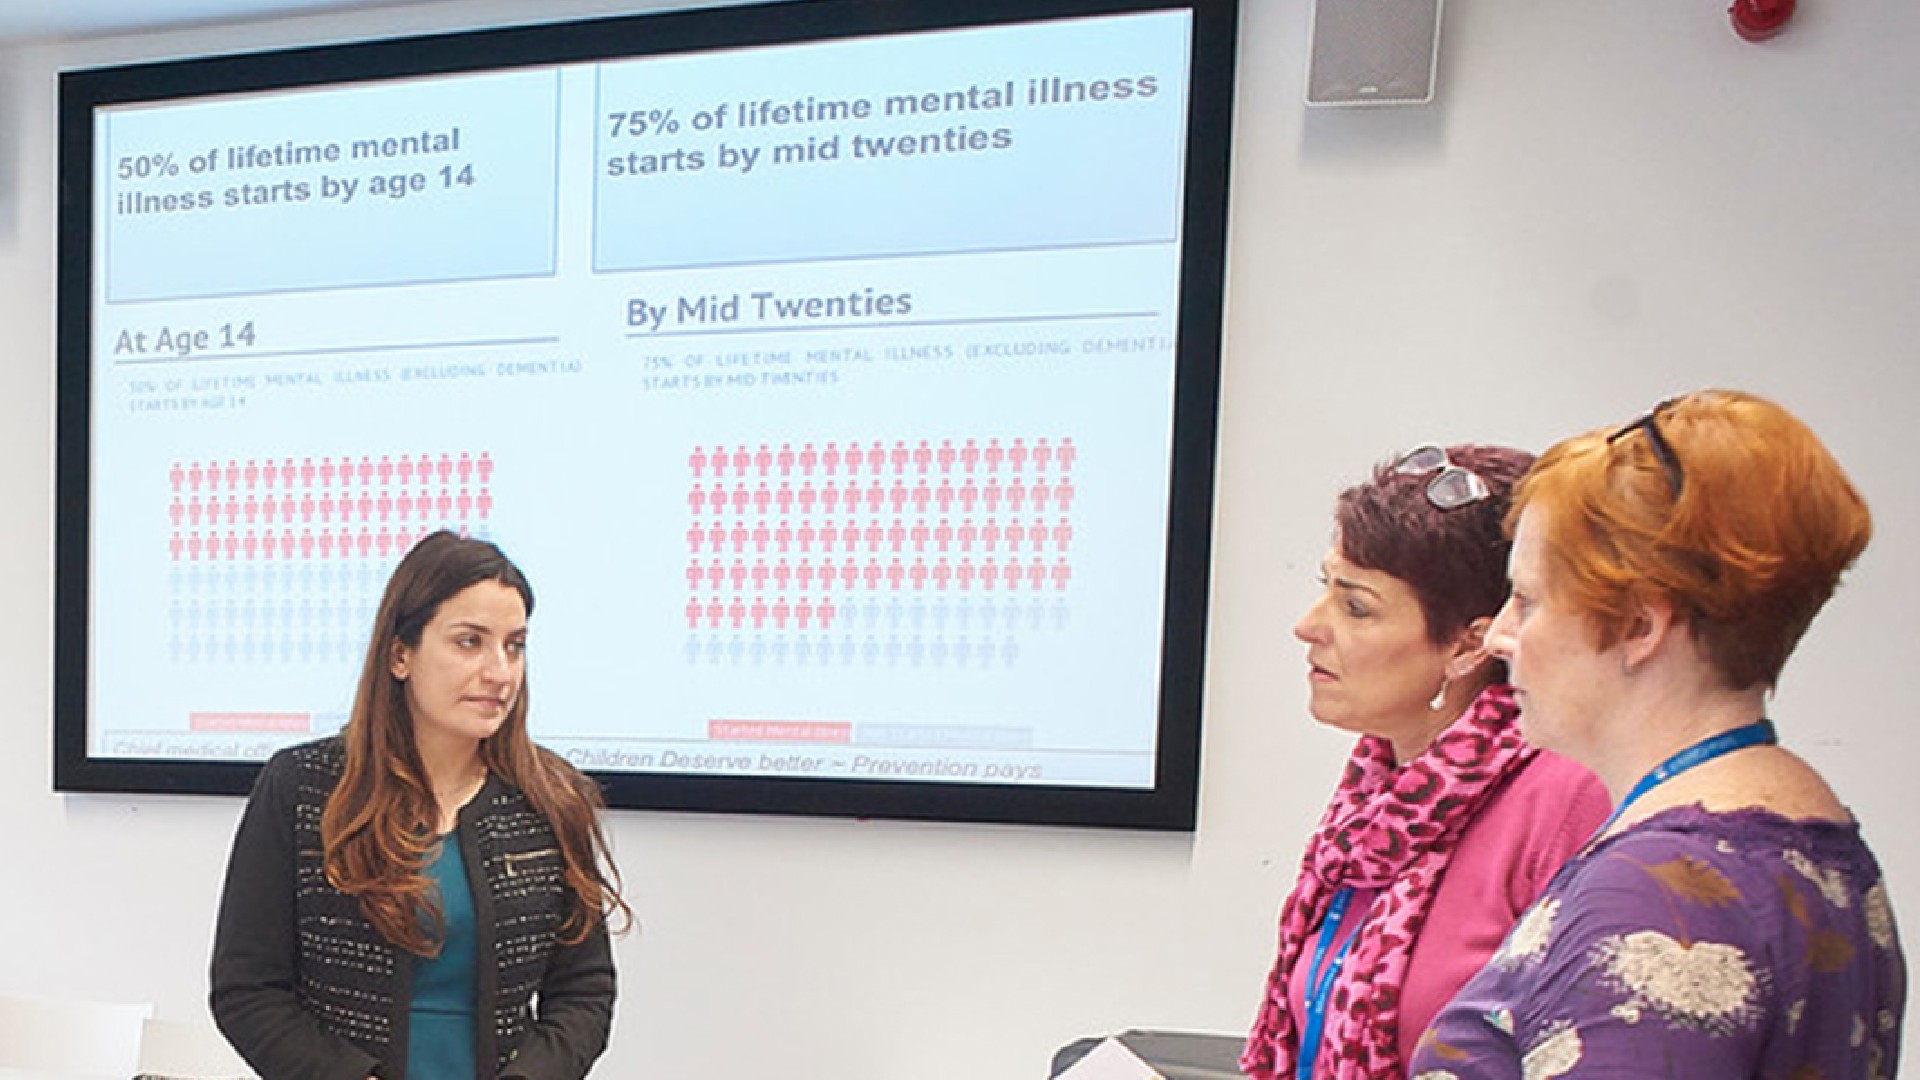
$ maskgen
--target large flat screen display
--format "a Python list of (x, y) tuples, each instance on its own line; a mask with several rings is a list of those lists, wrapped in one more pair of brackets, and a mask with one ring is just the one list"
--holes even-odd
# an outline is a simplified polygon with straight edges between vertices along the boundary
[(443, 527), (496, 541), (534, 583), (529, 676), (534, 737), (600, 778), (616, 807), (1191, 828), (1196, 796), (1235, 10), (1232, 3), (817, 1), (667, 13), (67, 72), (61, 102), (56, 787), (77, 791), (240, 793), (272, 751), (343, 724), (377, 600), (391, 568), (417, 538)]

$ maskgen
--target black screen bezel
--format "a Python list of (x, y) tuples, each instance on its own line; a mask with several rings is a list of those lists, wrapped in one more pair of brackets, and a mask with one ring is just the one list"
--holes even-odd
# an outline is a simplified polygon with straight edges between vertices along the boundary
[(260, 767), (251, 763), (92, 757), (88, 752), (90, 538), (92, 192), (94, 111), (105, 106), (280, 89), (1130, 12), (1190, 10), (1193, 26), (1167, 543), (1156, 772), (1153, 788), (1140, 790), (595, 772), (613, 808), (1192, 830), (1196, 821), (1224, 279), (1228, 178), (1237, 0), (1172, 3), (1125, 0), (974, 0), (908, 5), (882, 0), (791, 0), (357, 42), (64, 72), (60, 84), (58, 183), (54, 787), (59, 792), (243, 795)]

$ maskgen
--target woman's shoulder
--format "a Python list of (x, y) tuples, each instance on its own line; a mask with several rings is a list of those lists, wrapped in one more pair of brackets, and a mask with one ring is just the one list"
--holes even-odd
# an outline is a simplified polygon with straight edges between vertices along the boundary
[(560, 755), (537, 744), (528, 743), (529, 752), (516, 764), (513, 775), (498, 772), (490, 782), (493, 806), (506, 813), (540, 813), (537, 807), (579, 803), (589, 811), (597, 809), (601, 802), (597, 783)]
[(1564, 889), (1571, 901), (1615, 915), (1631, 907), (1641, 916), (1682, 912), (1692, 933), (1717, 933), (1729, 940), (1746, 940), (1758, 947), (1769, 941), (1788, 938), (1809, 926), (1808, 913), (1829, 904), (1836, 912), (1885, 902), (1885, 884), (1881, 870), (1854, 823), (1789, 818), (1767, 810), (1715, 811), (1691, 804), (1667, 808), (1600, 842), (1582, 861)]
[(1510, 911), (1518, 912), (1536, 898), (1565, 861), (1583, 846), (1607, 815), (1610, 805), (1603, 787), (1582, 768), (1569, 761), (1540, 752), (1519, 766), (1477, 812), (1459, 840), (1449, 878), (1466, 877), (1500, 882)]
[(1674, 803), (1699, 803), (1710, 811), (1769, 810), (1787, 819), (1822, 820), (1842, 822), (1850, 820), (1849, 811), (1822, 775), (1800, 756), (1783, 747), (1774, 746), (1724, 758), (1673, 780)]
[(1537, 751), (1515, 779), (1540, 789), (1583, 798), (1596, 797), (1604, 801), (1608, 799), (1603, 785), (1595, 775), (1583, 765), (1552, 751), (1542, 749)]
[(1555, 905), (1564, 905), (1573, 941), (1615, 940), (1650, 931), (1689, 940), (1715, 941), (1753, 953), (1804, 960), (1807, 935), (1829, 923), (1840, 927), (1864, 913), (1865, 931), (1876, 939), (1891, 938), (1885, 887), (1879, 868), (1852, 823), (1792, 819), (1764, 810), (1712, 811), (1694, 804), (1666, 809), (1597, 844), (1549, 892)]
[(256, 788), (319, 785), (329, 790), (343, 771), (345, 763), (344, 741), (338, 734), (280, 748), (274, 752), (265, 763), (256, 782)]
[(1792, 817), (1767, 808), (1712, 809), (1697, 802), (1664, 808), (1604, 840), (1594, 851), (1595, 860), (1612, 857), (1641, 864), (1653, 859), (1684, 858), (1729, 869), (1746, 867), (1769, 876), (1783, 865), (1790, 867), (1809, 861), (1835, 867), (1845, 866), (1861, 878), (1877, 879), (1880, 871), (1856, 821)]
[(337, 733), (284, 747), (276, 752), (269, 758), (269, 765), (281, 762), (281, 767), (294, 768), (307, 767), (338, 768), (344, 765), (346, 750), (343, 736)]
[(1513, 774), (1488, 812), (1513, 818), (1567, 837), (1575, 843), (1583, 843), (1606, 818), (1611, 808), (1611, 800), (1602, 783), (1584, 766), (1550, 751), (1540, 750)]

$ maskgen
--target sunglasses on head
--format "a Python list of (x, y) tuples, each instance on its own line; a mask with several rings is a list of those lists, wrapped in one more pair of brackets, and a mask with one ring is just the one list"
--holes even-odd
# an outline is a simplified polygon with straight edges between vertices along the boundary
[(1653, 407), (1648, 413), (1616, 430), (1607, 437), (1607, 442), (1610, 446), (1625, 437), (1637, 431), (1644, 431), (1651, 451), (1665, 472), (1673, 498), (1678, 499), (1684, 485), (1684, 473), (1677, 455), (1657, 424), (1657, 415), (1674, 404), (1674, 399), (1668, 399)]
[(1485, 481), (1475, 473), (1451, 462), (1444, 448), (1428, 443), (1408, 451), (1394, 465), (1392, 471), (1397, 474), (1415, 476), (1436, 473), (1426, 486), (1425, 493), (1429, 502), (1439, 510), (1451, 510), (1487, 499), (1491, 493)]

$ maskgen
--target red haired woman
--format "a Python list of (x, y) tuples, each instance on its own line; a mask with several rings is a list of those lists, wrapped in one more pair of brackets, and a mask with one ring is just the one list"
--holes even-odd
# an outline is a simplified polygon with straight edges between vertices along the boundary
[(1568, 863), (1482, 972), (1439, 1014), (1412, 1063), (1417, 1080), (1547, 1080), (1554, 1077), (1879, 1078), (1897, 1071), (1906, 977), (1883, 876), (1846, 807), (1808, 763), (1779, 746), (1765, 707), (1787, 657), (1870, 537), (1868, 508), (1817, 437), (1780, 406), (1745, 393), (1708, 389), (1663, 404), (1632, 423), (1565, 440), (1544, 455), (1516, 492), (1511, 597), (1488, 635), (1492, 652), (1509, 662), (1528, 737), (1587, 765), (1604, 781), (1615, 808), (1586, 851)]
[(264, 1080), (481, 1080), (579, 1080), (605, 1047), (616, 992), (607, 921), (614, 912), (629, 916), (597, 817), (600, 796), (591, 781), (528, 738), (525, 651), (533, 594), (523, 574), (492, 544), (442, 531), (422, 539), (397, 566), (380, 604), (349, 721), (341, 735), (281, 751), (261, 772), (235, 839), (218, 921), (211, 973), (213, 1014), (226, 1036)]
[(1504, 517), (1513, 485), (1533, 459), (1522, 451), (1484, 446), (1423, 446), (1338, 497), (1334, 544), (1322, 563), (1323, 592), (1294, 628), (1306, 648), (1311, 714), (1320, 722), (1361, 735), (1281, 912), (1278, 956), (1241, 1065), (1258, 1079), (1384, 1080), (1405, 1076), (1405, 1061), (1433, 1013), (1479, 968), (1563, 861), (1591, 832), (1607, 811), (1604, 791), (1586, 770), (1523, 742), (1502, 665), (1485, 651), (1484, 634), (1506, 595)]

